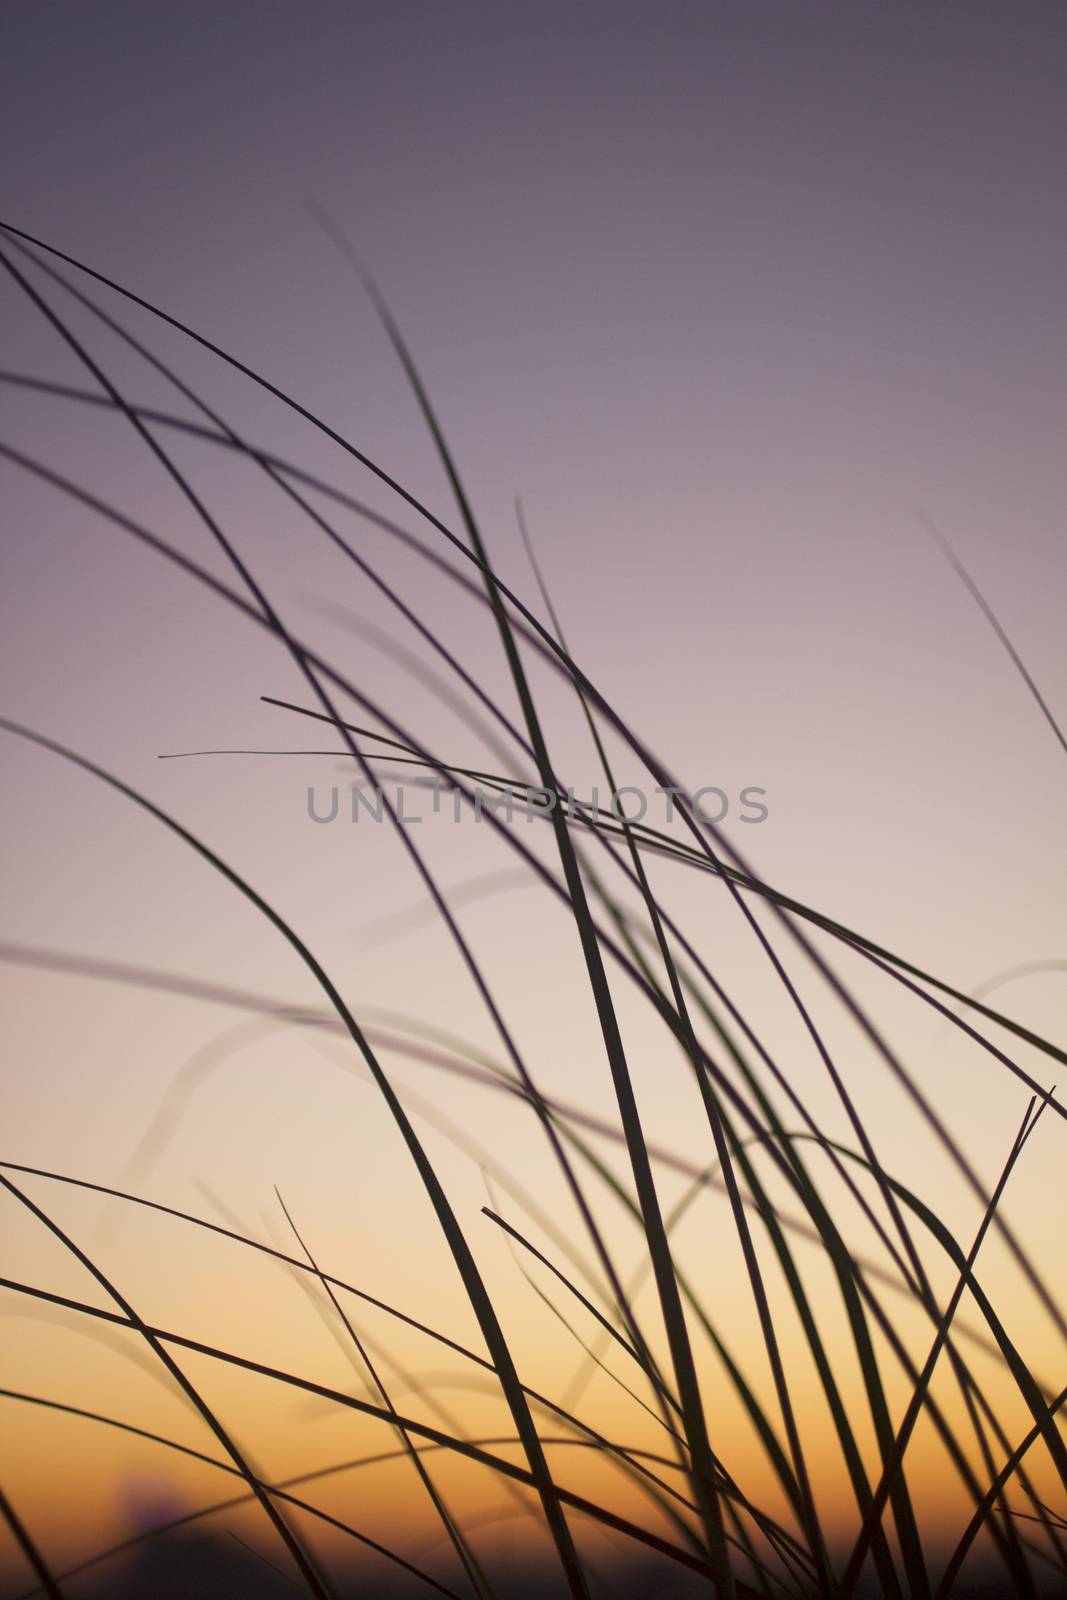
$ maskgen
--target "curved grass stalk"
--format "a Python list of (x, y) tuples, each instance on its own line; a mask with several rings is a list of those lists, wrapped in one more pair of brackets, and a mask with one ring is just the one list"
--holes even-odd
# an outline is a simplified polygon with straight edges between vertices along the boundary
[(1067, 753), (1067, 739), (1021, 657), (977, 584), (940, 530), (929, 516), (920, 511), (919, 519), (969, 592), (1008, 655), (1063, 750)]

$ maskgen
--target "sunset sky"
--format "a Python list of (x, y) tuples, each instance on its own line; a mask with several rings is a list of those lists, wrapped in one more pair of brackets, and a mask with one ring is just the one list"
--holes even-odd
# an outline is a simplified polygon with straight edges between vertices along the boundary
[[(455, 503), (403, 373), (355, 273), (307, 207), (324, 206), (373, 270), (420, 365), (498, 570), (539, 616), (545, 615), (515, 521), (518, 495), (574, 659), (682, 783), (727, 792), (726, 837), (766, 881), (966, 991), (1030, 963), (989, 1000), (1042, 1036), (1063, 1041), (1065, 751), (930, 529), (935, 524), (982, 590), (1061, 726), (1067, 717), (1065, 489), (1067, 206), (1062, 179), (1067, 18), (1058, 4), (541, 4), (6, 4), (0, 20), (3, 220), (118, 280), (294, 395), (459, 531)], [(2, 715), (72, 747), (143, 792), (231, 863), (301, 933), (368, 1027), (439, 1029), (502, 1062), (500, 1038), (400, 841), (384, 823), (311, 823), (306, 802), (352, 776), (338, 754), (158, 757), (202, 750), (334, 751), (336, 736), (259, 698), (313, 702), (285, 648), (102, 518), (3, 460)], [(4, 1037), (0, 1158), (136, 1191), (288, 1245), (275, 1184), (324, 1265), (479, 1350), (478, 1333), (399, 1135), (357, 1058), (324, 1030), (251, 1022), (235, 1007), (18, 962), (0, 967)], [(308, 1008), (323, 998), (279, 934), (155, 820), (57, 757), (4, 733), (4, 947), (137, 966)], [(427, 644), (301, 514), (234, 453), (159, 431), (290, 626), (443, 760), (498, 773), (504, 756), (426, 680)], [(488, 829), (415, 798), (413, 837), (446, 892), (540, 1088), (613, 1123), (618, 1115), (573, 923)], [(343, 1388), (354, 1380), (334, 1337), (282, 1269), (171, 1223), (27, 1178), (26, 1187), (123, 1286), (145, 1317)], [(201, 1504), (228, 1491), (188, 1461), (10, 1403), (1, 1420), (22, 1461), (8, 1488), (59, 1565), (123, 1537), (144, 1494)], [(120, 415), (0, 383), (0, 438), (150, 527), (229, 583), (239, 583), (194, 512)], [(829, 941), (821, 944), (990, 1185), (999, 1174), (1029, 1097), (1021, 1083), (912, 998)], [(203, 1428), (121, 1342), (6, 1294), (3, 1385), (122, 1415), (204, 1449)], [(721, 883), (656, 860), (652, 881), (829, 1133), (854, 1144), (817, 1052)], [(145, 312), (77, 279), (242, 434), (382, 511), (461, 567), (439, 534), (308, 423)], [(787, 936), (764, 916), (874, 1132), (880, 1159), (969, 1245), (982, 1211), (889, 1072)], [(558, 1394), (581, 1359), (487, 1219), (480, 1161), (419, 1121), (533, 1384)], [(528, 1110), (383, 1046), (389, 1071), (533, 1193), (577, 1247), (580, 1225)], [(520, 713), (491, 617), (436, 569), (348, 511), (336, 523), (516, 721)], [(385, 1448), (395, 1437), (204, 1365), (212, 1395), (276, 1476)], [(612, 977), (648, 1138), (702, 1169), (715, 1156), (686, 1064), (634, 989)], [(1013, 1176), (1005, 1208), (1040, 1269), (1062, 1285), (1063, 1118), (1049, 1114)], [(702, 1198), (678, 1235), (686, 1267), (713, 1277), (737, 1348), (758, 1335), (724, 1201)], [(13, 250), (9, 252), (129, 399), (196, 419), (192, 406)], [(95, 382), (14, 282), (2, 274), (3, 369), (85, 389)], [(11, 1198), (3, 1199), (4, 1275), (105, 1306), (106, 1296)], [(1037, 1373), (1062, 1385), (1063, 1342), (996, 1238), (981, 1260)], [(530, 656), (556, 770), (582, 796), (603, 780), (574, 694)], [(503, 1432), (500, 1400), (459, 1387), (451, 1358), (368, 1321), (477, 1435)], [(436, 1533), (396, 1464), (366, 1482), (360, 1524), (380, 1539)], [(937, 1499), (947, 1538), (966, 1520), (966, 1499), (920, 1431), (913, 1480)], [(600, 1376), (588, 1398), (606, 1428), (656, 1448), (648, 1420)], [(797, 1328), (787, 1325), (802, 1412), (818, 1437), (825, 1411)], [(759, 1449), (724, 1399), (721, 1448), (760, 1486)], [(136, 1153), (178, 1073), (195, 1076), (151, 1162)], [(634, 1226), (601, 1190), (607, 1232), (629, 1274), (642, 1253)], [(501, 1500), (488, 1478), (456, 1468), (456, 1501), (475, 1515)], [(999, 1032), (995, 1042), (1047, 1086), (1051, 1062)], [(517, 821), (513, 829), (558, 874), (549, 828)], [(830, 1524), (844, 1471), (829, 1447), (820, 1469)], [(593, 1494), (605, 1469), (568, 1461), (560, 1472)], [(767, 820), (746, 826), (736, 796), (763, 789)], [(621, 782), (653, 784), (613, 736)], [(840, 1195), (861, 1253), (880, 1248)], [(906, 1309), (901, 1322), (923, 1352), (930, 1331)], [(603, 1138), (595, 1146), (621, 1176), (626, 1157)], [(687, 1180), (661, 1172), (667, 1206)]]

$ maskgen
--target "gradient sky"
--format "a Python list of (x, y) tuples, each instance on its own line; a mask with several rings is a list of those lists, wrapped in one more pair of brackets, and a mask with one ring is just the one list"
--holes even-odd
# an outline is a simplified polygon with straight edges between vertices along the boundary
[[(1064, 959), (1064, 754), (987, 624), (920, 521), (932, 517), (974, 575), (1062, 723), (1067, 691), (1064, 639), (1067, 211), (1062, 180), (1067, 17), (1059, 4), (480, 5), (9, 4), (0, 19), (4, 218), (140, 291), (299, 397), (455, 524), (451, 498), (394, 357), (351, 270), (304, 207), (325, 204), (374, 267), (421, 365), (501, 571), (534, 596), (512, 509), (519, 493), (576, 659), (687, 783), (768, 791), (768, 822), (730, 832), (768, 879), (967, 989), (1020, 963)], [(214, 844), (305, 930), (354, 1002), (416, 1014), (495, 1050), (493, 1032), (445, 935), (426, 922), (383, 945), (367, 930), (421, 898), (420, 882), (389, 835), (307, 823), (306, 785), (339, 781), (336, 761), (238, 758), (159, 764), (159, 753), (214, 746), (326, 746), (258, 696), (308, 697), (280, 650), (107, 526), (4, 465), (3, 713), (70, 743), (140, 786)], [(5, 740), (4, 939), (193, 974), (300, 1000), (314, 995), (288, 951), (154, 825), (47, 756)], [(334, 1260), (410, 1296), (412, 1267), (461, 1323), (446, 1265), (424, 1247), (426, 1216), (411, 1179), (394, 1189), (394, 1230), (352, 1234), (400, 1159), (382, 1110), (300, 1039), (250, 1037), (244, 1058), (192, 1103), (150, 1187), (189, 1204), (203, 1178), (250, 1221), (286, 1186)], [(177, 1068), (235, 1015), (15, 968), (1, 975), (7, 1031), (3, 1124), (9, 1157), (115, 1182)], [(416, 649), (373, 591), (239, 465), (184, 442), (177, 452), (290, 619), (453, 760), (493, 761), (461, 719), (322, 608), (340, 604)], [(560, 914), (537, 892), (473, 904), (462, 919), (545, 1086), (602, 1111), (610, 1101), (593, 1015)], [(205, 533), (120, 420), (3, 388), (2, 436), (122, 506), (222, 573)], [(1026, 1104), (1021, 1088), (919, 1010), (844, 966), (989, 1178)], [(153, 321), (106, 302), (245, 431), (396, 514), (397, 502), (296, 419)], [(721, 899), (663, 870), (662, 881), (830, 1125), (834, 1115), (817, 1063)], [(973, 1229), (974, 1202), (916, 1134), (903, 1101), (845, 1023), (821, 1019), (850, 1061), (888, 1162), (927, 1179), (952, 1222)], [(475, 671), (501, 682), (500, 647), (483, 615), (427, 568), (354, 520), (347, 528)], [(653, 1025), (623, 996), (651, 1131), (698, 1161), (707, 1155)], [(1012, 1192), (1039, 1261), (1055, 1266), (1062, 1124), (1043, 1127)], [(0, 285), (5, 367), (79, 385), (89, 381), (11, 282)], [(447, 888), (509, 862), (483, 834), (428, 819), (419, 836)], [(512, 1136), (538, 1174), (537, 1141), (484, 1093), (404, 1075), (490, 1141)], [(578, 712), (540, 671), (560, 766), (581, 793), (597, 779)], [(1062, 1036), (1064, 974), (1045, 971), (998, 992), (1006, 1010), (1051, 1037)], [(81, 312), (71, 319), (127, 393), (189, 412)], [(164, 1300), (176, 1291), (140, 1229), (108, 1246)], [(174, 1246), (220, 1328), (224, 1270)], [(434, 1147), (471, 1215), (484, 1198), (476, 1170)], [(21, 1220), (10, 1247), (25, 1272), (43, 1272)], [(117, 1466), (91, 1519), (120, 1516)], [(1046, 1323), (1019, 1310), (1048, 1366), (1054, 1347)], [(73, 1362), (73, 1336), (50, 1331), (49, 1357)], [(41, 1355), (33, 1332), (15, 1342), (28, 1372)]]

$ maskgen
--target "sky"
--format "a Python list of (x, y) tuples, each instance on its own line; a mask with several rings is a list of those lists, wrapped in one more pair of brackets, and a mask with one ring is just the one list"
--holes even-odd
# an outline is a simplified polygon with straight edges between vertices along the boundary
[[(1062, 169), (1066, 19), (1058, 4), (565, 6), (10, 3), (0, 20), (3, 218), (161, 306), (305, 404), (458, 529), (454, 501), (402, 371), (351, 265), (308, 208), (324, 207), (375, 273), (422, 371), (498, 570), (544, 615), (516, 522), (518, 496), (574, 658), (683, 783), (727, 792), (726, 838), (772, 883), (966, 990), (1033, 963), (991, 1000), (1052, 1039), (1063, 1024), (1064, 750), (928, 526), (934, 523), (977, 582), (1062, 726), (1067, 683), (1063, 642), (1067, 231)], [(202, 836), (305, 934), (361, 1017), (445, 1028), (498, 1059), (501, 1042), (402, 842), (369, 819), (315, 826), (306, 799), (346, 780), (334, 755), (158, 758), (202, 749), (335, 749), (262, 694), (308, 704), (308, 689), (279, 645), (83, 506), (3, 463), (3, 714), (98, 760)], [(277, 1184), (335, 1262), (407, 1304), (420, 1287), (464, 1338), (472, 1327), (386, 1112), (331, 1040), (248, 1023), (226, 1007), (22, 965), (3, 970), (5, 1158), (143, 1191), (195, 1210), (223, 1203), (261, 1230)], [(4, 934), (8, 944), (181, 974), (303, 1005), (320, 1003), (291, 949), (156, 822), (54, 756), (4, 736)], [(290, 625), (339, 663), (372, 703), (451, 760), (500, 772), (502, 756), (424, 677), (433, 653), (375, 587), (231, 452), (164, 435)], [(430, 815), (416, 834), (545, 1090), (610, 1116), (611, 1086), (572, 926), (484, 826)], [(193, 511), (121, 417), (3, 383), (1, 438), (156, 529), (219, 577), (233, 574)], [(836, 951), (835, 959), (990, 1182), (1025, 1108), (1023, 1087), (930, 1014)], [(305, 421), (141, 310), (99, 289), (100, 301), (245, 434), (398, 520), (446, 555), (441, 537)], [(276, 1304), (273, 1276), (248, 1281), (235, 1311), (226, 1255), (91, 1205), (51, 1198), (163, 1312), (247, 1339), (239, 1309)], [(830, 1129), (846, 1129), (818, 1058), (729, 901), (661, 862), (654, 880)], [(975, 1201), (873, 1053), (791, 949), (892, 1169), (918, 1182), (963, 1234), (978, 1224)], [(348, 512), (344, 532), (516, 718), (492, 620), (436, 568)], [(67, 1422), (24, 1429), (27, 1511), (67, 1555), (126, 1525), (131, 1467), (118, 1445), (91, 1487), (67, 1459), (61, 1496), (47, 1492)], [(709, 1158), (692, 1091), (646, 1011), (620, 980), (617, 989), (649, 1135), (699, 1164)], [(567, 1210), (528, 1117), (409, 1058), (397, 1076)], [(121, 1395), (129, 1361), (9, 1311), (22, 1385)], [(1054, 1272), (1062, 1122), (1047, 1116), (1035, 1135), (1007, 1202), (1041, 1265)], [(0, 287), (5, 369), (91, 389), (85, 369), (8, 276)], [(190, 404), (40, 275), (32, 277), (128, 397), (191, 417)], [(559, 769), (582, 795), (599, 780), (580, 708), (547, 667), (531, 665)], [(11, 1273), (80, 1291), (85, 1283), (11, 1203)], [(469, 1226), (486, 1196), (478, 1164), (426, 1125), (435, 1158)], [(133, 1154), (188, 1061), (204, 1068), (150, 1169)], [(273, 1331), (292, 1361), (341, 1359), (297, 1299), (294, 1325)], [(520, 1323), (535, 1314), (506, 1248), (480, 1238), (487, 1269)], [(521, 1336), (548, 1382), (565, 1382), (574, 1352), (532, 1320)], [(1048, 1317), (1020, 1295), (1017, 1322), (1050, 1372), (1062, 1351)], [(285, 1414), (263, 1447), (321, 1455)], [(719, 1255), (742, 1333), (749, 1327), (738, 1264)], [(766, 821), (745, 825), (739, 795), (765, 790)], [(516, 823), (541, 860), (553, 860), (547, 828)], [(1011, 1295), (1014, 1270), (992, 1240), (989, 1268)], [(405, 1505), (386, 1485), (374, 1505), (384, 1527)], [(648, 783), (616, 739), (610, 749), (626, 782)]]

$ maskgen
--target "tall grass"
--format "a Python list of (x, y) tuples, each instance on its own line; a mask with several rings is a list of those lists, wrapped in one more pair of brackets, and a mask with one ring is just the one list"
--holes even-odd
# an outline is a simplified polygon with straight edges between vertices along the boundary
[[(379, 290), (354, 262), (406, 375), (458, 509), (456, 531), (357, 446), (274, 384), (159, 308), (48, 244), (6, 226), (0, 263), (82, 374), (77, 384), (0, 372), (9, 388), (116, 414), (183, 500), (221, 561), (209, 566), (46, 461), (0, 443), (2, 456), (169, 564), (178, 601), (191, 583), (270, 636), (298, 672), (308, 703), (263, 696), (295, 730), (311, 726), (367, 787), (393, 770), (432, 777), (457, 806), (473, 809), (485, 787), (539, 792), (547, 853), (487, 808), (484, 833), (565, 911), (594, 1014), (614, 1110), (606, 1116), (542, 1090), (496, 988), (418, 840), (383, 795), (388, 825), (453, 945), (498, 1042), (492, 1056), (415, 1016), (379, 1016), (354, 1003), (315, 952), (314, 930), (298, 929), (210, 843), (87, 752), (5, 717), (4, 732), (79, 769), (161, 827), (256, 910), (318, 986), (320, 1007), (79, 953), (2, 946), (7, 963), (223, 1003), (268, 1029), (286, 1027), (345, 1046), (370, 1076), (407, 1150), (393, 1184), (420, 1186), (455, 1271), (481, 1342), (474, 1348), (435, 1327), (432, 1309), (398, 1307), (328, 1270), (279, 1193), (287, 1233), (268, 1245), (231, 1218), (224, 1223), (138, 1194), (190, 1097), (228, 1060), (225, 1046), (178, 1076), (124, 1181), (110, 1186), (4, 1157), (0, 1177), (7, 1198), (92, 1276), (106, 1307), (4, 1276), (11, 1294), (85, 1325), (130, 1331), (197, 1412), (205, 1450), (85, 1404), (4, 1388), (4, 1405), (48, 1409), (76, 1428), (118, 1429), (239, 1481), (238, 1492), (55, 1572), (49, 1531), (20, 1514), (18, 1462), (6, 1463), (0, 1508), (25, 1567), (24, 1592), (75, 1593), (75, 1583), (119, 1571), (122, 1551), (244, 1502), (258, 1506), (273, 1567), (318, 1597), (340, 1593), (353, 1580), (322, 1530), (347, 1537), (406, 1579), (451, 1595), (507, 1593), (475, 1526), (452, 1508), (449, 1463), (477, 1462), (511, 1493), (513, 1511), (544, 1529), (554, 1558), (535, 1577), (543, 1593), (663, 1592), (684, 1576), (715, 1596), (877, 1594), (923, 1600), (959, 1594), (979, 1566), (1000, 1593), (1032, 1595), (1067, 1575), (1067, 1525), (1044, 1484), (1067, 1485), (1060, 1412), (1067, 1394), (1039, 1378), (981, 1278), (980, 1247), (992, 1232), (1061, 1336), (1067, 1323), (1000, 1201), (1035, 1129), (1060, 1138), (1067, 1110), (1050, 1085), (1064, 1048), (764, 880), (585, 672), (565, 637), (524, 523), (521, 528), (544, 617), (501, 577), (416, 364)], [(279, 1263), (338, 1337), (369, 1398), (145, 1320), (87, 1246), (52, 1215), (52, 1192), (96, 1194)], [(394, 626), (413, 629), (434, 664), (416, 666), (428, 688), (482, 734), (498, 768), (464, 767), (292, 626), (173, 448), (184, 437), (243, 461), (374, 587), (381, 648), (404, 664)], [(838, 947), (877, 972), (901, 1004), (922, 1006), (1017, 1083), (1020, 1118), (991, 1185), (826, 951)], [(397, 499), (420, 533), (242, 435), (122, 321), (132, 303), (290, 409)], [(281, 1406), (300, 1393), (392, 1430), (392, 1447), (282, 1479), (264, 1474), (193, 1377), (185, 1355), (261, 1376)], [(832, 1135), (660, 888), (651, 867), (666, 860), (730, 906), (824, 1074), (848, 1139)], [(975, 1233), (963, 1246), (929, 1202), (888, 1168), (825, 1018), (847, 1017), (974, 1197)], [(398, 1083), (389, 1060), (406, 1058), (522, 1107), (536, 1124), (576, 1225), (562, 1222), (495, 1142), (486, 1145)], [(442, 586), (485, 608), (500, 644), (499, 675), (472, 672), (419, 607), (337, 525), (354, 512), (403, 545)], [(576, 800), (539, 683), (548, 671), (574, 695), (588, 731), (596, 779), (616, 790), (615, 749), (676, 798), (677, 829), (659, 829)], [(509, 1314), (480, 1268), (470, 1232), (490, 1225), (509, 1243), (516, 1271), (573, 1345), (578, 1367), (565, 1395), (542, 1394), (524, 1377)], [(648, 1007), (700, 1104), (703, 1163), (651, 1138), (626, 1025), (631, 995)], [(313, 1500), (315, 1483), (404, 1461), (413, 1522), (427, 1509), (445, 1549), (430, 1562), (360, 1526), (358, 1492), (343, 1518)], [(464, 1415), (359, 1325), (368, 1306), (499, 1391), (509, 1420), (505, 1434), (471, 1437)], [(65, 310), (71, 298), (191, 406), (198, 420), (138, 404), (76, 332)], [(684, 1219), (708, 1193), (722, 1196), (714, 1256), (735, 1248), (756, 1333), (741, 1351), (706, 1248), (694, 1257), (678, 1243)], [(937, 1508), (916, 1495), (912, 1471), (917, 1431), (959, 1483), (969, 1509), (945, 1551)], [(481, 1166), (491, 1199), (482, 1216), (460, 1213), (434, 1163), (422, 1124)], [(658, 1449), (612, 1437), (582, 1412), (593, 1373), (611, 1383), (623, 1414), (653, 1431)], [(579, 1491), (573, 1459), (588, 1454), (612, 1469), (626, 1496)], [(1055, 718), (972, 578), (955, 562), (1062, 744)], [(761, 1476), (739, 1464), (727, 1395), (759, 1444)], [(827, 1456), (838, 1462), (848, 1501), (830, 1508), (819, 1480)], [(825, 1423), (814, 1435), (797, 1395), (813, 1374)], [(620, 1216), (642, 1247), (636, 1271), (619, 1263)], [(992, 1358), (1027, 1426), (981, 1376)], [(605, 1568), (588, 1528), (618, 1536), (616, 1560)], [(1037, 1077), (1011, 1054), (1020, 1043), (1048, 1069)], [(513, 909), (492, 879), (502, 939)]]

